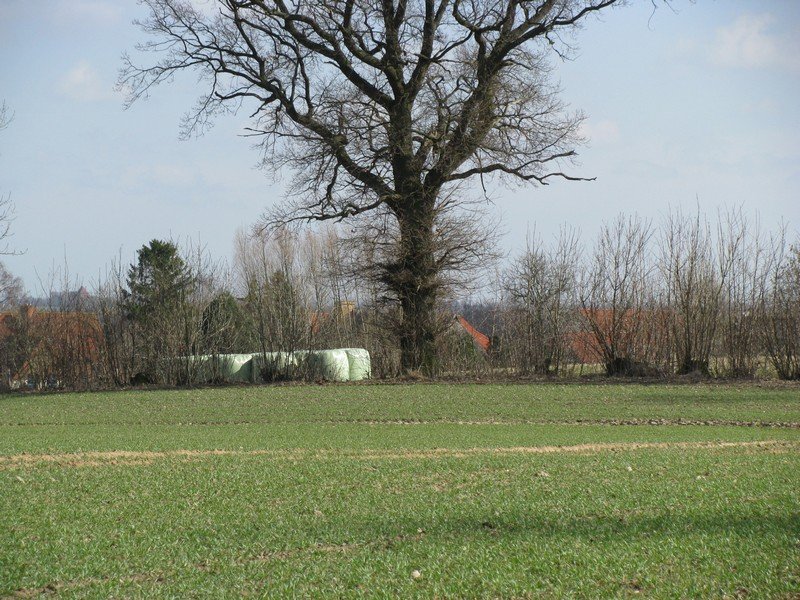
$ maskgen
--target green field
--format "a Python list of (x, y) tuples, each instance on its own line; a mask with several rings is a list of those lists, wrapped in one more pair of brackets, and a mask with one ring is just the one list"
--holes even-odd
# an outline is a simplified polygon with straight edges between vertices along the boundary
[(792, 598), (800, 597), (800, 387), (693, 385), (416, 385), (254, 387), (0, 397), (0, 597), (320, 597), (561, 598), (565, 597)]

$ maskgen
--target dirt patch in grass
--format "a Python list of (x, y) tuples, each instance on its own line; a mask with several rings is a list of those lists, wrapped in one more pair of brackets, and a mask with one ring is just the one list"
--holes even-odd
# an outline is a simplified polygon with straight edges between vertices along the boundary
[(441, 424), (472, 425), (594, 425), (629, 426), (716, 426), (779, 428), (800, 429), (800, 422), (768, 421), (751, 421), (708, 419), (703, 420), (683, 419), (668, 419), (664, 418), (654, 419), (604, 419), (544, 420), (510, 419), (460, 420), (441, 419), (427, 420), (404, 419), (386, 420), (330, 420), (325, 422), (331, 424), (341, 424), (352, 423), (362, 425), (418, 425)]
[(453, 449), (444, 448), (413, 450), (376, 450), (372, 449), (360, 451), (334, 450), (177, 450), (165, 451), (120, 451), (49, 454), (24, 454), (0, 456), (0, 471), (46, 464), (53, 464), (64, 467), (95, 467), (148, 465), (157, 460), (168, 459), (191, 460), (223, 456), (262, 456), (272, 459), (334, 458), (338, 457), (363, 460), (400, 459), (461, 458), (479, 455), (505, 455), (571, 453), (586, 454), (631, 451), (646, 449), (716, 449), (745, 448), (776, 453), (783, 453), (800, 451), (800, 442), (778, 440), (721, 442), (642, 442), (592, 443), (562, 446), (535, 446)]
[(64, 593), (96, 585), (100, 585), (114, 581), (124, 584), (127, 583), (162, 583), (165, 579), (162, 574), (154, 573), (143, 573), (119, 577), (107, 576), (109, 577), (97, 577), (78, 579), (69, 581), (52, 583), (36, 588), (27, 588), (19, 589), (11, 593), (7, 598), (35, 598), (45, 596), (59, 596)]
[(249, 456), (268, 455), (277, 459), (282, 458), (301, 458), (310, 452), (295, 450), (253, 450), (249, 451), (241, 450), (216, 450), (181, 450), (159, 451), (98, 451), (67, 453), (50, 453), (40, 454), (26, 453), (14, 455), (0, 456), (0, 470), (33, 465), (50, 464), (66, 467), (129, 466), (148, 465), (159, 459), (193, 459), (220, 456)]
[(593, 443), (564, 446), (537, 446), (488, 448), (415, 450), (401, 451), (370, 451), (354, 454), (345, 454), (350, 458), (379, 459), (417, 459), (441, 457), (446, 458), (464, 458), (477, 455), (553, 454), (558, 453), (594, 454), (596, 453), (632, 451), (646, 449), (711, 449), (750, 448), (766, 451), (800, 451), (800, 443), (787, 441), (769, 440), (763, 441), (729, 442), (633, 442), (611, 443)]

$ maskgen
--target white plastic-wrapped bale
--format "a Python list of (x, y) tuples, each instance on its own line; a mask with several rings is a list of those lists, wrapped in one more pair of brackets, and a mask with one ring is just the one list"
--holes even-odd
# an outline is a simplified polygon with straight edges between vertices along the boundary
[(342, 350), (323, 350), (317, 351), (309, 352), (307, 360), (308, 370), (308, 374), (311, 378), (337, 382), (345, 382), (349, 380), (349, 364), (347, 354)]
[(348, 358), (349, 372), (349, 381), (359, 381), (367, 379), (371, 377), (371, 361), (369, 353), (366, 349), (360, 348), (345, 348), (343, 350)]
[(226, 354), (218, 356), (218, 367), (221, 378), (230, 382), (247, 382), (251, 381), (252, 365), (253, 354)]

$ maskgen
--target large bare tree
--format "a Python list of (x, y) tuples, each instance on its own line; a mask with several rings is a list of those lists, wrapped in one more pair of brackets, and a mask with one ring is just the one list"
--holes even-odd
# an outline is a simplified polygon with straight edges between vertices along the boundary
[(199, 6), (183, 0), (144, 0), (151, 14), (139, 25), (154, 38), (138, 47), (160, 56), (153, 65), (140, 66), (126, 56), (118, 84), (129, 91), (130, 103), (148, 94), (152, 87), (185, 70), (199, 70), (208, 87), (185, 121), (185, 135), (202, 131), (216, 113), (246, 108), (252, 118), (250, 134), (260, 136), (266, 165), (294, 171), (292, 194), (282, 206), (265, 214), (265, 224), (348, 219), (375, 211), (394, 220), (397, 234), (391, 258), (380, 265), (384, 282), (402, 309), (402, 368), (430, 370), (435, 358), (435, 309), (442, 267), (434, 233), (443, 211), (452, 210), (459, 185), (474, 179), (498, 178), (543, 184), (554, 177), (577, 179), (562, 170), (575, 153), (581, 116), (566, 110), (550, 77), (551, 57), (569, 47), (561, 40), (589, 16), (620, 0), (219, 0)]

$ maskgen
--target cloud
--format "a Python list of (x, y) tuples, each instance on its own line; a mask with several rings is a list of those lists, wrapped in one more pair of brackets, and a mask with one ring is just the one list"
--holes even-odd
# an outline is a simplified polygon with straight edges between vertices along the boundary
[(795, 38), (775, 33), (773, 29), (776, 19), (768, 13), (759, 15), (743, 15), (731, 24), (717, 29), (713, 43), (710, 48), (710, 61), (720, 67), (754, 69), (775, 68), (779, 69), (800, 70), (800, 42)]
[(618, 140), (620, 133), (618, 124), (614, 121), (608, 119), (604, 119), (596, 121), (590, 119), (583, 122), (580, 129), (580, 134), (596, 144), (603, 144), (612, 143)]
[(112, 99), (116, 97), (112, 83), (104, 82), (96, 70), (87, 61), (81, 61), (64, 75), (59, 82), (58, 89), (63, 95), (73, 100), (84, 102), (94, 102)]

